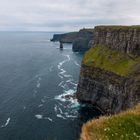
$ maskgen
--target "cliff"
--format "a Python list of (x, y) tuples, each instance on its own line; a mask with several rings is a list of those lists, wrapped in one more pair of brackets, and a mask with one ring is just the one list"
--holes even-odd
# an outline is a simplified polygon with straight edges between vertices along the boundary
[(51, 41), (56, 42), (58, 41), (64, 43), (73, 43), (74, 40), (76, 40), (74, 39), (78, 37), (78, 32), (69, 32), (71, 33), (59, 34), (54, 34), (52, 39), (51, 40)]
[(83, 52), (88, 50), (92, 47), (92, 43), (94, 38), (94, 29), (83, 29), (79, 31), (78, 37), (74, 40), (72, 49), (74, 50), (72, 51), (82, 51), (80, 52), (84, 51)]
[(112, 114), (117, 113), (121, 111), (134, 106), (140, 99), (140, 41), (140, 26), (96, 26), (94, 32), (94, 45), (85, 55), (82, 64), (79, 82), (77, 90), (77, 97), (80, 102), (85, 102), (90, 103), (96, 106), (105, 113)]
[(124, 52), (128, 54), (136, 54), (140, 55), (140, 26), (98, 26), (96, 27), (95, 28), (95, 44), (102, 44), (107, 46), (113, 49), (116, 49), (120, 51)]
[(129, 110), (121, 113), (120, 114), (109, 117), (101, 117), (98, 119), (97, 119), (90, 121), (84, 125), (82, 129), (81, 138), (80, 140), (139, 140), (140, 138), (140, 104), (139, 104), (134, 108)]
[(72, 50), (74, 51), (78, 51), (82, 52), (86, 51), (91, 47), (94, 35), (94, 30), (92, 29), (82, 29), (78, 32), (74, 32), (63, 34), (56, 34), (52, 37), (54, 38), (50, 40), (53, 41), (58, 41), (62, 43), (72, 43)]

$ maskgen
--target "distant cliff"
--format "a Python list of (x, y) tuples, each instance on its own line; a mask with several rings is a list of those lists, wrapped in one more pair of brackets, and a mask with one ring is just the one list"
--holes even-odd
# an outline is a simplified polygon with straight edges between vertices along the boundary
[(51, 40), (51, 41), (56, 42), (58, 41), (64, 43), (73, 43), (74, 40), (76, 40), (74, 39), (78, 37), (78, 32), (69, 32), (71, 33), (59, 34), (54, 34), (52, 39)]
[(94, 39), (94, 29), (83, 29), (78, 32), (78, 37), (74, 40), (72, 49), (74, 50), (72, 51), (85, 51), (90, 50), (88, 49), (92, 47), (92, 43)]
[(140, 99), (140, 26), (96, 26), (94, 32), (94, 44), (92, 48), (85, 54), (82, 65), (81, 70), (79, 82), (77, 90), (77, 97), (80, 102), (87, 102), (92, 104), (96, 106), (105, 113), (109, 113), (113, 114), (134, 106)]
[(55, 34), (51, 40), (52, 41), (58, 41), (62, 43), (70, 43), (74, 44), (72, 46), (72, 50), (75, 51), (87, 51), (92, 45), (92, 44), (94, 37), (94, 30), (92, 29), (82, 29), (78, 32), (74, 32), (62, 34)]

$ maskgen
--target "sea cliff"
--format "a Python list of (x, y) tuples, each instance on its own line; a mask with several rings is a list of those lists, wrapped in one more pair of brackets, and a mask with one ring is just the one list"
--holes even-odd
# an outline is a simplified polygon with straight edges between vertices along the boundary
[(54, 34), (52, 39), (51, 40), (51, 41), (56, 42), (58, 41), (62, 43), (73, 43), (74, 40), (76, 40), (74, 39), (78, 37), (78, 32), (69, 32), (71, 33), (58, 34)]
[(82, 29), (78, 32), (73, 32), (62, 34), (55, 34), (51, 40), (52, 41), (59, 41), (61, 43), (72, 43), (72, 50), (76, 52), (84, 52), (88, 50), (90, 48), (91, 48), (94, 36), (94, 29)]
[(134, 105), (140, 101), (140, 26), (97, 26), (94, 30), (94, 42), (93, 46), (85, 55), (82, 64), (79, 82), (77, 90), (77, 97), (80, 102), (86, 102), (98, 107), (102, 112), (109, 114), (113, 114), (134, 106)]

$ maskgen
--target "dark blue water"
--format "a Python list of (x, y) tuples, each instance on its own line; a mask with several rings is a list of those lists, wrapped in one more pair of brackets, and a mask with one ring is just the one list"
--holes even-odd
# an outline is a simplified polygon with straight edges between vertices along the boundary
[(79, 105), (76, 99), (68, 98), (64, 98), (63, 95), (72, 95), (76, 91), (80, 68), (80, 64), (83, 56), (83, 54), (77, 53), (72, 52), (71, 45), (65, 44), (63, 50), (59, 50), (59, 43), (54, 43), (49, 41), (53, 34), (52, 33), (34, 32), (0, 32), (0, 140), (77, 140), (79, 136), (81, 125), (90, 118), (100, 115), (98, 111), (88, 107)]

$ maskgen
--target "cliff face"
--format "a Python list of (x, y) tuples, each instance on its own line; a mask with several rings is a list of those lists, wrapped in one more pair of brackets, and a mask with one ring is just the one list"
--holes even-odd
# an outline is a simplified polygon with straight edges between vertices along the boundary
[(82, 29), (81, 31), (80, 29), (77, 39), (74, 40), (72, 49), (74, 50), (72, 51), (86, 51), (90, 49), (91, 47), (91, 42), (93, 42), (94, 34), (94, 30), (92, 29)]
[(109, 27), (103, 26), (99, 26), (95, 27), (95, 44), (102, 44), (114, 49), (116, 49), (123, 52), (130, 54), (136, 54), (140, 55), (140, 27), (138, 26), (130, 26), (132, 27), (124, 26), (113, 26), (115, 27), (107, 26)]
[(80, 76), (79, 82), (77, 90), (77, 97), (80, 102), (87, 102), (92, 104), (96, 106), (106, 113), (117, 113), (121, 111), (133, 106), (140, 100), (140, 64), (139, 47), (140, 43), (138, 38), (140, 38), (140, 29), (129, 27), (128, 26), (125, 30), (121, 27), (100, 27), (96, 27), (95, 30), (94, 47), (89, 50), (86, 54), (83, 60)]
[(74, 39), (78, 37), (78, 32), (69, 32), (71, 33), (59, 34), (54, 34), (52, 39), (51, 40), (51, 41), (56, 42), (58, 41), (62, 43), (73, 43), (74, 40), (76, 40)]
[(138, 81), (135, 80), (130, 78), (123, 77), (108, 71), (103, 70), (99, 68), (89, 67), (85, 65), (82, 65), (81, 72), (77, 93), (77, 97), (80, 101), (81, 102), (85, 102), (90, 103), (96, 106), (100, 109), (105, 113), (111, 113), (111, 114), (120, 112), (120, 111), (134, 106), (140, 99), (140, 94), (139, 96), (140, 88), (139, 88), (136, 87), (136, 83), (139, 84)]
[(72, 50), (75, 51), (81, 52), (82, 51), (86, 51), (91, 47), (91, 43), (93, 39), (94, 35), (94, 30), (92, 29), (82, 29), (78, 32), (74, 32), (63, 34), (56, 34), (52, 37), (54, 38), (50, 40), (53, 41), (58, 41), (62, 43), (72, 43)]

